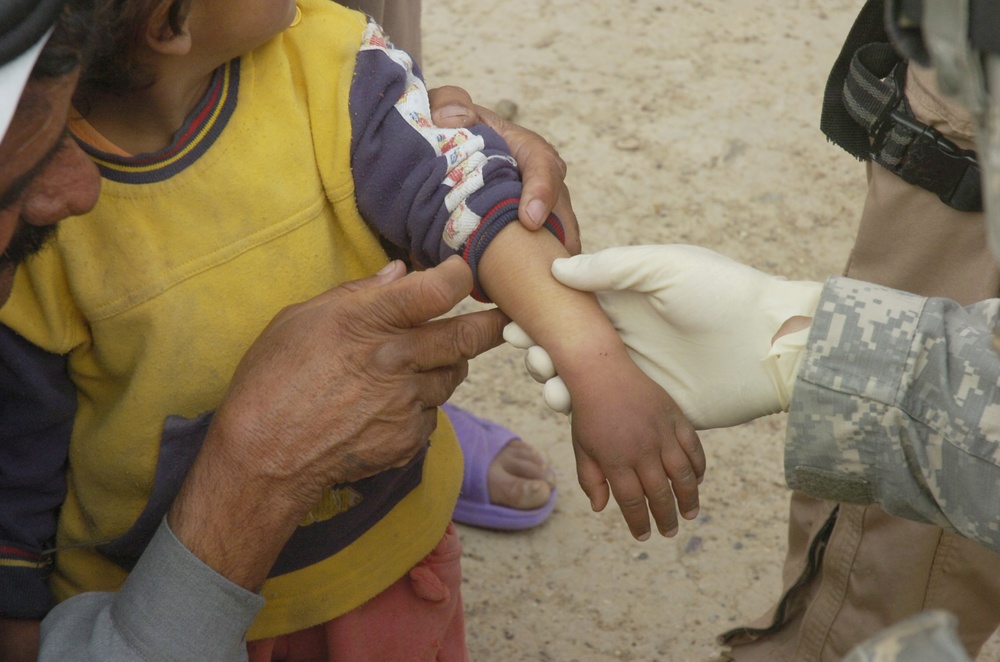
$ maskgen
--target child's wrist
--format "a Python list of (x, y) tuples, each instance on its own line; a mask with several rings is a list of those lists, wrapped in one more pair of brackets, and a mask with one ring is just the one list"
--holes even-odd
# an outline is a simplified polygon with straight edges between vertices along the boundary
[(624, 345), (616, 333), (612, 338), (590, 337), (561, 342), (551, 349), (546, 348), (559, 375), (572, 391), (574, 386), (584, 380), (592, 381), (595, 374), (600, 374), (620, 371), (623, 365), (634, 365)]

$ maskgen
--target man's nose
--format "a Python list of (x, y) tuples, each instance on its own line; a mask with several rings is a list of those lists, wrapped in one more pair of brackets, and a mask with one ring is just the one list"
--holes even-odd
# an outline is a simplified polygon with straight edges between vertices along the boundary
[(26, 222), (36, 226), (50, 225), (68, 217), (86, 213), (96, 204), (100, 191), (100, 178), (96, 166), (86, 155), (72, 138), (66, 136), (60, 149), (32, 182), (22, 197), (21, 217)]

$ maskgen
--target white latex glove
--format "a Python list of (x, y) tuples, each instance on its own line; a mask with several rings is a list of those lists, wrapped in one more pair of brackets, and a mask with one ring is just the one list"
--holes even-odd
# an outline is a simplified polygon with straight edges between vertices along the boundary
[[(594, 254), (556, 260), (551, 270), (555, 278), (568, 287), (597, 293), (602, 307), (618, 331), (637, 365), (675, 399), (697, 430), (735, 425), (787, 408), (809, 329), (786, 335), (772, 345), (773, 336), (786, 320), (796, 316), (813, 317), (823, 284), (809, 281), (789, 281), (754, 269), (708, 249), (684, 244), (612, 248)], [(546, 384), (543, 393), (548, 405), (558, 411), (569, 412), (570, 398), (543, 350), (537, 346), (530, 349), (525, 361), (533, 378)], [(521, 329), (507, 327), (504, 338), (517, 347), (530, 347), (534, 344)]]
[(571, 396), (561, 377), (557, 376), (552, 360), (546, 351), (540, 346), (536, 345), (533, 339), (518, 325), (514, 322), (510, 322), (503, 330), (503, 337), (507, 342), (515, 347), (527, 350), (525, 364), (529, 373), (535, 380), (543, 385), (543, 399), (550, 408), (560, 413), (571, 414)]

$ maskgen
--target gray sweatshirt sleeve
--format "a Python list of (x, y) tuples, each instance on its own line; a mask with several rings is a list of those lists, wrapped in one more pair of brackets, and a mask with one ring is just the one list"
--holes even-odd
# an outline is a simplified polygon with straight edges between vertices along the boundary
[(230, 582), (203, 563), (178, 541), (164, 520), (134, 569), (118, 593), (83, 593), (57, 605), (42, 622), (40, 661), (109, 662), (142, 661), (157, 662), (203, 660), (226, 662), (247, 660), (245, 633), (264, 604), (263, 598)]
[(892, 514), (941, 526), (1000, 551), (1000, 357), (992, 347), (992, 329), (998, 320), (999, 300), (989, 300), (964, 309), (951, 300), (925, 298), (844, 278), (827, 281), (814, 321), (790, 406), (785, 456), (786, 478), (789, 486), (820, 498), (843, 502), (876, 503)]

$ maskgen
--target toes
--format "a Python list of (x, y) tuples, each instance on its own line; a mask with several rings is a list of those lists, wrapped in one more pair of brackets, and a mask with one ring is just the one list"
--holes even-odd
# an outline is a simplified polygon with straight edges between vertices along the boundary
[(547, 481), (539, 480), (531, 480), (513, 477), (508, 474), (504, 474), (490, 484), (491, 503), (516, 509), (529, 510), (543, 506), (550, 498), (552, 487)]
[(508, 443), (495, 458), (491, 469), (499, 465), (505, 472), (516, 478), (545, 481), (554, 486), (554, 482), (551, 466), (547, 458), (534, 448), (520, 439), (516, 439)]
[(554, 484), (554, 477), (549, 463), (543, 455), (521, 440), (513, 440), (495, 458), (488, 471), (488, 486), (491, 502), (497, 505), (526, 510), (542, 507), (549, 500)]

